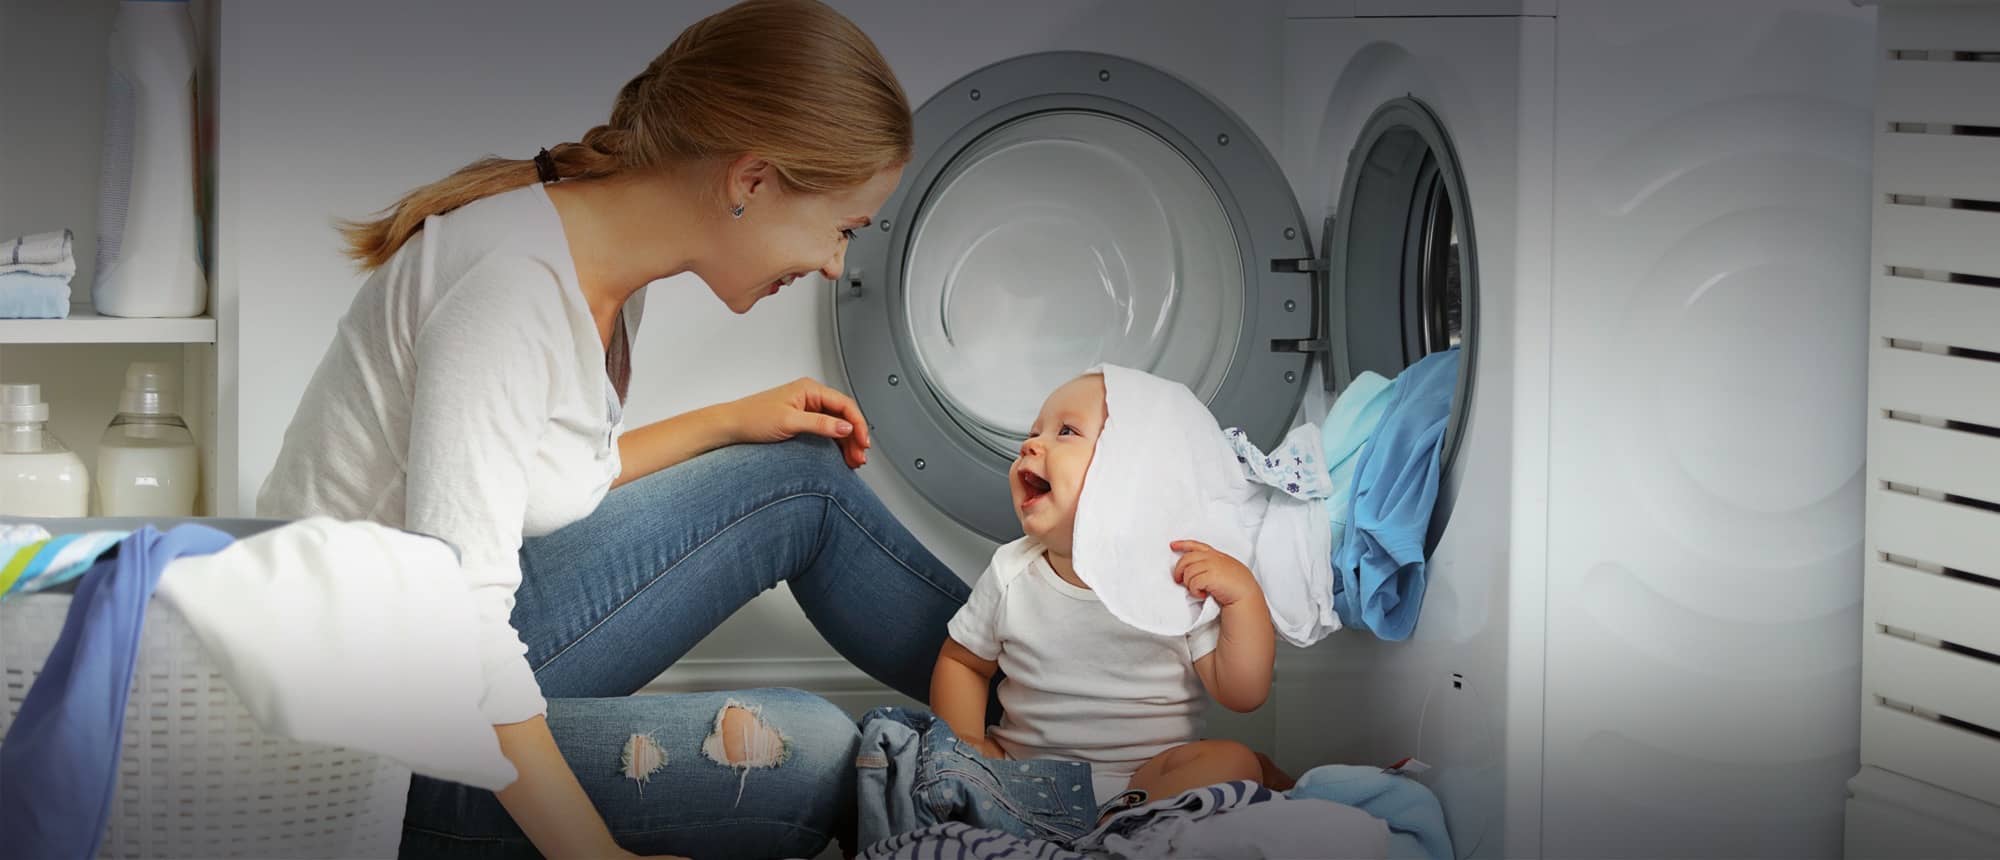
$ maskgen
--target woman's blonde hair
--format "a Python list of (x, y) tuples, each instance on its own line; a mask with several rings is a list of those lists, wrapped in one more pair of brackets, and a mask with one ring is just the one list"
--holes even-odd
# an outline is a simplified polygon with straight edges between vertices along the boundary
[[(547, 148), (557, 178), (589, 178), (751, 153), (768, 161), (787, 190), (817, 194), (860, 186), (881, 170), (907, 162), (912, 151), (912, 117), (907, 98), (880, 51), (856, 25), (818, 0), (747, 0), (693, 24), (618, 93), (608, 123), (591, 128), (579, 141)], [(342, 223), (348, 255), (370, 270), (385, 264), (431, 215), (444, 213), (484, 197), (539, 181), (536, 160), (487, 157), (405, 195), (379, 219)]]

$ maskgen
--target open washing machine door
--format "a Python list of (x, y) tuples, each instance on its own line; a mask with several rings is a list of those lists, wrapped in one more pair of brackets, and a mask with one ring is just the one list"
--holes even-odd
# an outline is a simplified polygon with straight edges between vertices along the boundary
[[(1019, 537), (1005, 473), (1047, 393), (1100, 361), (1129, 366), (1182, 382), (1208, 403), (1223, 426), (1238, 426), (1267, 448), (1289, 428), (1306, 386), (1311, 356), (1320, 355), (1329, 391), (1365, 368), (1390, 375), (1429, 352), (1471, 342), (1471, 290), (1457, 288), (1457, 272), (1473, 272), (1465, 220), (1464, 199), (1445, 141), (1442, 159), (1422, 159), (1440, 136), (1393, 137), (1356, 149), (1362, 191), (1352, 204), (1365, 219), (1395, 208), (1396, 224), (1345, 233), (1329, 218), (1324, 248), (1394, 236), (1396, 254), (1316, 255), (1287, 178), (1253, 132), (1224, 107), (1171, 74), (1133, 61), (1078, 51), (1021, 56), (976, 71), (933, 96), (915, 115), (917, 151), (875, 225), (852, 241), (834, 306), (839, 353), (879, 448), (926, 500), (963, 525), (997, 542)], [(1388, 299), (1378, 294), (1382, 276), (1397, 281)], [(1411, 257), (1406, 232), (1424, 239)], [(1410, 278), (1404, 266), (1438, 276)]]

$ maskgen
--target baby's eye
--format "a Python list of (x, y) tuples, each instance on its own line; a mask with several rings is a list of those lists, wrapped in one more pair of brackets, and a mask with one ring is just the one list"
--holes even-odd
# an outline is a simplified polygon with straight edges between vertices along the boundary
[(844, 228), (840, 230), (840, 234), (845, 241), (853, 241), (856, 237), (855, 229), (850, 228)]
[(1070, 425), (1063, 425), (1057, 435), (1077, 435), (1077, 431)]

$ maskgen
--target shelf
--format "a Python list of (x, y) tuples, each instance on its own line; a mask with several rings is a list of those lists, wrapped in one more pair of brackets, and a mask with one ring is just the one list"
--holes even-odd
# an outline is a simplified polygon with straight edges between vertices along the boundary
[(215, 343), (217, 339), (217, 322), (210, 316), (189, 318), (131, 319), (100, 316), (87, 304), (72, 305), (71, 315), (66, 319), (0, 320), (0, 345), (17, 344), (162, 343)]

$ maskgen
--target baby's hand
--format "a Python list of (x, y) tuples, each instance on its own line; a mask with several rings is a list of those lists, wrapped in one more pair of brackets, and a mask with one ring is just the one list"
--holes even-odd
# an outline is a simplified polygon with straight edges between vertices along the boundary
[(1175, 582), (1183, 585), (1194, 598), (1212, 597), (1224, 608), (1248, 597), (1261, 597), (1261, 590), (1251, 571), (1237, 559), (1198, 541), (1183, 540), (1170, 543), (1171, 550), (1184, 553), (1174, 571)]

